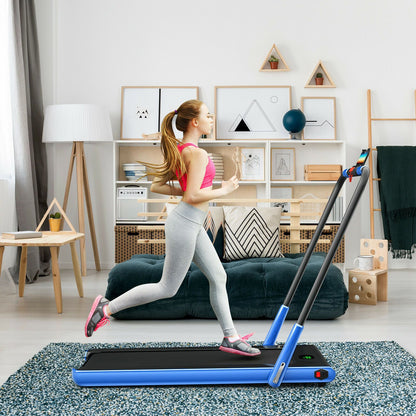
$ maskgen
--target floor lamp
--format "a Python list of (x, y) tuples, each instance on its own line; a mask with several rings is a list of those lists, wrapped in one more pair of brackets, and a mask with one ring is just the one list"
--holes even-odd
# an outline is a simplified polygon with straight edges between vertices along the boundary
[[(63, 204), (62, 205), (64, 211), (66, 210), (73, 171), (74, 162), (76, 167), (79, 232), (85, 233), (84, 198), (84, 193), (88, 217), (96, 270), (101, 270), (94, 223), (86, 161), (84, 150), (84, 142), (100, 142), (113, 140), (112, 130), (108, 112), (99, 106), (86, 104), (49, 105), (45, 111), (42, 141), (46, 143), (73, 142)], [(81, 275), (86, 276), (86, 264), (85, 237), (80, 242)]]

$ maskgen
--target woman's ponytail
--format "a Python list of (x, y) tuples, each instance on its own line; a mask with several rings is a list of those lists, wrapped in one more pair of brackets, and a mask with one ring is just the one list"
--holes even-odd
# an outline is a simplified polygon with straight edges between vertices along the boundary
[(186, 168), (178, 148), (181, 141), (176, 138), (173, 128), (173, 123), (175, 119), (176, 128), (180, 131), (186, 133), (190, 121), (199, 116), (200, 108), (203, 103), (198, 100), (190, 100), (185, 102), (176, 110), (172, 111), (165, 116), (162, 122), (161, 129), (161, 150), (163, 155), (164, 161), (161, 165), (141, 162), (154, 171), (151, 174), (166, 182), (186, 173)]
[(180, 142), (176, 137), (173, 128), (173, 121), (177, 114), (177, 110), (175, 110), (166, 115), (162, 122), (161, 129), (161, 149), (164, 160), (163, 168), (164, 173), (160, 172), (165, 179), (169, 179), (178, 172), (182, 175), (186, 172), (186, 168), (179, 151), (178, 146)]

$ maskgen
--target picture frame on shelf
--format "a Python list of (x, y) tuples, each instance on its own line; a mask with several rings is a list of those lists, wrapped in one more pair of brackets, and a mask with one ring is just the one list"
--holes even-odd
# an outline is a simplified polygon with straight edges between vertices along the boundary
[(216, 135), (218, 140), (225, 139), (235, 139), (239, 140), (252, 139), (290, 139), (290, 135), (284, 127), (282, 120), (285, 113), (291, 109), (291, 86), (217, 86), (215, 89), (215, 114), (217, 115), (216, 130)]
[(336, 140), (336, 97), (301, 97), (301, 109), (305, 115), (306, 119), (306, 124), (303, 130), (302, 136), (303, 140)]
[(295, 181), (296, 172), (295, 171), (295, 148), (271, 148), (271, 181)]
[[(278, 199), (289, 200), (293, 198), (293, 188), (291, 187), (277, 186), (272, 186), (271, 189), (271, 199)], [(290, 212), (290, 202), (273, 202), (272, 201), (271, 206), (282, 206), (282, 212), (281, 219), (289, 220), (290, 218), (289, 216), (285, 216), (284, 213), (286, 212)]]
[(241, 162), (241, 174), (240, 181), (265, 181), (265, 148), (240, 148)]
[[(164, 117), (170, 112), (178, 108), (184, 102), (191, 99), (198, 99), (199, 95), (199, 87), (189, 86), (121, 86), (121, 112), (120, 135), (120, 140), (139, 140), (157, 137)], [(183, 134), (174, 127), (174, 131), (177, 138), (181, 138)]]

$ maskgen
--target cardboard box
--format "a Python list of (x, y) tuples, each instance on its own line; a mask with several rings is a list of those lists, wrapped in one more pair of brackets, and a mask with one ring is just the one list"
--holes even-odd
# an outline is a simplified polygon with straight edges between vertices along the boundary
[(342, 165), (328, 164), (327, 165), (321, 164), (318, 165), (305, 165), (304, 174), (304, 179), (307, 181), (322, 181), (331, 180), (336, 181), (340, 176), (342, 172)]

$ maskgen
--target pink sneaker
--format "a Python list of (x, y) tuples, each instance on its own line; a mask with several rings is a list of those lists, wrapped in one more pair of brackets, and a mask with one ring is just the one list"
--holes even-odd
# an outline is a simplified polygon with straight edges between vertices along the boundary
[(224, 337), (221, 346), (218, 348), (222, 351), (230, 353), (242, 355), (247, 356), (256, 356), (261, 354), (261, 351), (258, 349), (253, 347), (245, 341), (254, 334), (249, 334), (233, 342), (228, 339), (231, 337)]
[(105, 305), (106, 305), (110, 302), (102, 296), (100, 294), (95, 300), (90, 311), (88, 318), (85, 325), (85, 337), (91, 337), (94, 331), (103, 326), (107, 324), (109, 321), (108, 317), (105, 314), (103, 309)]

